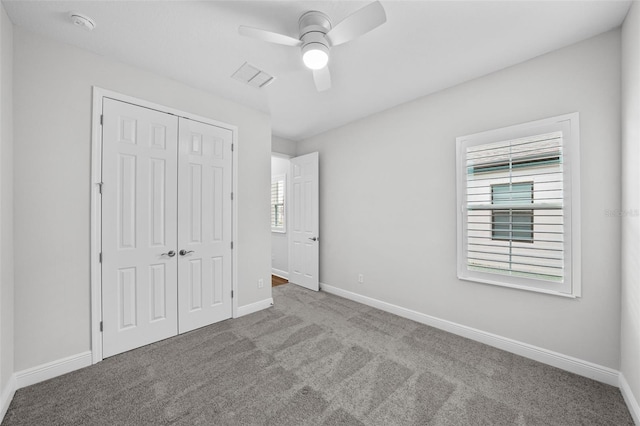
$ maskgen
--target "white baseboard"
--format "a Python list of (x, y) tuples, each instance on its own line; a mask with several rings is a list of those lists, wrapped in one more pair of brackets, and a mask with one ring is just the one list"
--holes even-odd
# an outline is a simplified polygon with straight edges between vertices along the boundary
[(288, 271), (281, 270), (274, 268), (272, 268), (272, 275), (279, 276), (277, 277), (283, 278), (288, 280), (289, 275)]
[(237, 317), (240, 317), (251, 314), (270, 307), (273, 306), (273, 298), (269, 298), (261, 301), (239, 307), (238, 306), (237, 313)]
[(10, 378), (4, 389), (2, 389), (1, 397), (0, 404), (1, 402), (0, 409), (0, 424), (4, 418), (12, 400), (16, 390), (16, 386), (15, 373)]
[(16, 391), (16, 390), (83, 368), (92, 365), (92, 355), (90, 350), (89, 351), (74, 355), (24, 370), (14, 373), (6, 386), (2, 391), (0, 398), (0, 422), (2, 422)]
[(459, 324), (398, 306), (322, 283), (321, 290), (412, 320), (424, 324), (464, 337), (531, 359), (583, 376), (614, 386), (619, 386), (619, 372), (613, 369), (532, 345)]
[(620, 372), (619, 381), (619, 387), (628, 408), (636, 425), (640, 425), (640, 406), (638, 400), (634, 395), (630, 387), (623, 374)]
[(24, 370), (15, 373), (16, 383), (16, 389), (18, 389), (56, 377), (85, 367), (92, 365), (92, 355), (90, 350), (89, 351), (74, 355), (34, 367)]

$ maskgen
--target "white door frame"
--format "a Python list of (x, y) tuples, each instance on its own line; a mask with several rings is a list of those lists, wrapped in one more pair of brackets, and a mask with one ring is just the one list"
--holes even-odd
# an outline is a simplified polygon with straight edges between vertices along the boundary
[[(237, 203), (238, 193), (237, 189), (238, 175), (238, 142), (237, 138), (238, 130), (236, 126), (214, 120), (112, 91), (93, 86), (91, 153), (91, 206), (90, 221), (91, 227), (90, 240), (90, 272), (91, 326), (91, 343), (92, 365), (103, 360), (102, 335), (100, 324), (102, 320), (102, 298), (101, 265), (100, 260), (102, 227), (100, 186), (102, 173), (102, 129), (101, 122), (103, 99), (109, 98), (216, 126), (231, 130), (233, 134), (232, 141), (234, 148), (232, 164), (232, 189), (234, 196), (232, 203), (232, 241), (237, 242), (237, 226), (238, 220)], [(234, 296), (232, 300), (232, 318), (236, 318), (238, 314), (237, 265), (237, 247), (232, 252), (232, 288)]]

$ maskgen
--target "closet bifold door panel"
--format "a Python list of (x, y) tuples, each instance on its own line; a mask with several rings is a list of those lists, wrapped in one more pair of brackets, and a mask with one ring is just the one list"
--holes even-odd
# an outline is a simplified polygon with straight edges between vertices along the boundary
[(103, 125), (102, 252), (103, 358), (173, 336), (177, 334), (177, 257), (175, 253), (177, 245), (177, 144), (178, 120), (175, 116), (105, 98), (103, 106)]
[(101, 226), (102, 256), (102, 345), (104, 358), (232, 317), (232, 152), (233, 132), (228, 129), (104, 97), (102, 133), (102, 222)]
[(192, 120), (181, 118), (179, 122), (178, 197), (178, 222), (179, 226), (178, 243), (178, 280), (179, 284), (178, 295), (179, 329), (181, 333), (232, 317), (231, 282), (232, 152), (232, 131)]

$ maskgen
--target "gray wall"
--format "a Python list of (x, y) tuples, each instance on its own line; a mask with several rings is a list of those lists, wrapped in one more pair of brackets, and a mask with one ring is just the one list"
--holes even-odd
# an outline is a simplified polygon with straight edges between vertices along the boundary
[(272, 152), (288, 155), (288, 156), (292, 157), (296, 156), (296, 146), (297, 148), (296, 142), (283, 138), (275, 136), (272, 136)]
[(634, 2), (623, 26), (622, 33), (622, 149), (623, 156), (622, 171), (622, 227), (622, 283), (621, 336), (621, 372), (631, 388), (638, 404), (640, 404), (640, 217), (637, 213), (640, 209), (640, 30), (640, 5)]
[[(284, 278), (288, 278), (289, 265), (288, 256), (289, 251), (288, 242), (288, 231), (289, 217), (288, 210), (289, 196), (285, 191), (285, 207), (288, 211), (285, 215), (286, 229), (286, 233), (278, 232), (271, 232), (271, 238), (272, 242), (271, 251), (272, 267), (275, 273), (282, 275), (282, 270), (288, 274)], [(271, 159), (271, 172), (272, 176), (285, 175), (286, 182), (288, 182), (289, 169), (290, 163), (289, 159), (283, 156), (274, 155)]]
[[(620, 31), (616, 30), (523, 63), (394, 108), (298, 143), (298, 155), (314, 151), (320, 152), (321, 282), (379, 300), (615, 369), (619, 368), (620, 346), (620, 226), (618, 219), (607, 216), (604, 211), (620, 207)], [(582, 237), (583, 297), (578, 300), (457, 280), (456, 274), (456, 137), (576, 111), (580, 113), (582, 177)], [(364, 283), (358, 283), (358, 273), (364, 274)]]
[(13, 264), (13, 113), (12, 109), (13, 75), (13, 26), (5, 12), (4, 6), (0, 6), (0, 395), (4, 394), (5, 389), (13, 373), (14, 365), (14, 339), (13, 335), (14, 319), (14, 287)]
[(270, 258), (269, 196), (271, 139), (270, 119), (267, 115), (171, 80), (112, 61), (77, 48), (55, 42), (17, 28), (14, 33), (15, 219), (15, 367), (17, 371), (90, 350), (90, 277), (89, 273), (91, 106), (93, 85), (239, 126), (239, 177), (237, 198), (239, 235), (236, 247), (238, 254), (239, 306), (271, 298), (270, 285), (258, 290), (257, 279), (269, 280), (271, 267)]

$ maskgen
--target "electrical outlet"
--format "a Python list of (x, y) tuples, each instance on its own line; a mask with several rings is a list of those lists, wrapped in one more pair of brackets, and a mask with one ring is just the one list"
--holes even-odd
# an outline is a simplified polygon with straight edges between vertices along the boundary
[(363, 274), (358, 274), (358, 281), (359, 283), (363, 283), (364, 282), (364, 278)]
[(263, 288), (264, 286), (264, 281), (263, 279), (259, 279), (258, 282), (258, 288)]

